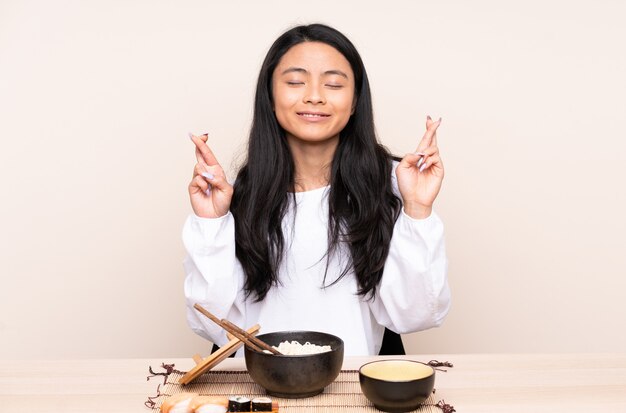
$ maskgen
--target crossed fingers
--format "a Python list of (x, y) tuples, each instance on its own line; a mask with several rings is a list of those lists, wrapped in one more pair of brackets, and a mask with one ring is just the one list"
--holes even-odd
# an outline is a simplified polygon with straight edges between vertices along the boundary
[(429, 115), (427, 118), (426, 125), (427, 129), (418, 146), (414, 155), (419, 157), (416, 164), (420, 172), (422, 172), (434, 164), (440, 162), (439, 151), (437, 144), (437, 137), (436, 132), (441, 123), (442, 119), (440, 117), (437, 121), (433, 121)]
[(195, 151), (197, 162), (194, 168), (193, 177), (196, 184), (208, 195), (213, 184), (218, 184), (218, 182), (225, 179), (222, 169), (213, 152), (207, 144), (208, 134), (205, 134), (198, 136), (189, 133), (189, 137), (196, 146)]

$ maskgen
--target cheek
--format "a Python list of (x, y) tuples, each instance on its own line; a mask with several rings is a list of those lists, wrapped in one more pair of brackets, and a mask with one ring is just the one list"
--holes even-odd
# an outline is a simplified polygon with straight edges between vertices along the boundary
[(298, 97), (294, 91), (284, 88), (280, 88), (276, 89), (274, 95), (273, 93), (274, 109), (276, 111), (288, 108), (294, 105), (294, 104), (298, 99)]
[(352, 114), (354, 106), (356, 105), (356, 101), (353, 94), (347, 94), (338, 99), (336, 103), (336, 107), (341, 108), (342, 113), (343, 112), (347, 112), (350, 114)]
[(275, 92), (273, 96), (273, 108), (275, 116), (280, 126), (284, 128), (287, 122), (287, 114), (289, 111), (290, 106), (291, 108), (290, 100), (286, 94), (279, 88), (277, 91), (275, 88)]

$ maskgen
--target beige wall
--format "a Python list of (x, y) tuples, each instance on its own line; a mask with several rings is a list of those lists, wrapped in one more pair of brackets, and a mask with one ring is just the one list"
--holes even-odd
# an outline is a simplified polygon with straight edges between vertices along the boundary
[(422, 133), (425, 115), (444, 116), (439, 139), (448, 175), (436, 208), (446, 223), (454, 306), (443, 328), (404, 337), (411, 352), (548, 352), (623, 351), (626, 347), (624, 325), (626, 310), (626, 194), (624, 180), (626, 173), (626, 53), (626, 3), (619, 1), (430, 2), (294, 1), (232, 2), (185, 1), (0, 1), (0, 358), (175, 357), (208, 352), (208, 344), (188, 330), (184, 316), (181, 227), (189, 208), (186, 191), (195, 157), (186, 132), (210, 132), (212, 146), (225, 166), (234, 165), (249, 127), (254, 84), (262, 57), (276, 36), (293, 24), (320, 21), (334, 25), (350, 36), (361, 52), (371, 77), (378, 131), (382, 141), (398, 154), (412, 151)]

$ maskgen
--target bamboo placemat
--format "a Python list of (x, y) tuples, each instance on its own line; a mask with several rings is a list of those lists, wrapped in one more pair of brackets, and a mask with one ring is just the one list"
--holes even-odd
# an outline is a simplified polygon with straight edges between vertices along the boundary
[[(236, 395), (245, 396), (251, 398), (267, 395), (264, 389), (253, 381), (247, 371), (209, 371), (188, 385), (179, 385), (178, 380), (186, 373), (175, 370), (172, 366), (162, 365), (167, 369), (167, 373), (155, 373), (165, 377), (163, 385), (159, 385), (156, 396), (150, 397), (145, 405), (155, 411), (159, 410), (161, 405), (166, 398), (176, 393), (187, 392), (197, 393), (201, 395), (222, 396), (230, 397)], [(270, 397), (279, 403), (279, 412), (284, 413), (380, 413), (366, 397), (362, 394), (357, 370), (342, 370), (336, 380), (325, 388), (322, 394), (307, 398), (297, 399), (287, 399)], [(452, 406), (446, 404), (435, 390), (423, 405), (414, 412), (431, 413), (451, 412), (455, 411)]]

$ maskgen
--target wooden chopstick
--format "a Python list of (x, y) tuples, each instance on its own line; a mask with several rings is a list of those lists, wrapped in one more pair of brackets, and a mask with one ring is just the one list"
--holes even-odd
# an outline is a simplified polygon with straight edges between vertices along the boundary
[(255, 351), (262, 352), (261, 348), (253, 343), (246, 337), (237, 331), (233, 329), (228, 326), (215, 316), (211, 313), (198, 304), (194, 304), (194, 308), (217, 324), (225, 330), (229, 332)]
[(266, 343), (243, 330), (226, 319), (221, 320), (197, 303), (193, 305), (195, 309), (210, 319), (224, 329), (243, 342), (249, 347), (258, 352), (262, 352), (264, 349), (276, 354), (282, 354), (277, 350), (270, 346)]
[(277, 355), (281, 355), (282, 353), (258, 338), (250, 334), (244, 330), (227, 320), (225, 319), (220, 320), (226, 325), (235, 330), (236, 330), (256, 345), (260, 347), (264, 350), (270, 351), (272, 353)]
[[(222, 346), (215, 352), (205, 358), (185, 375), (178, 380), (179, 384), (187, 384), (194, 380), (227, 358), (241, 347), (244, 343), (235, 337), (233, 335), (229, 342)], [(257, 323), (246, 331), (250, 334), (255, 334), (259, 331), (260, 327)]]

